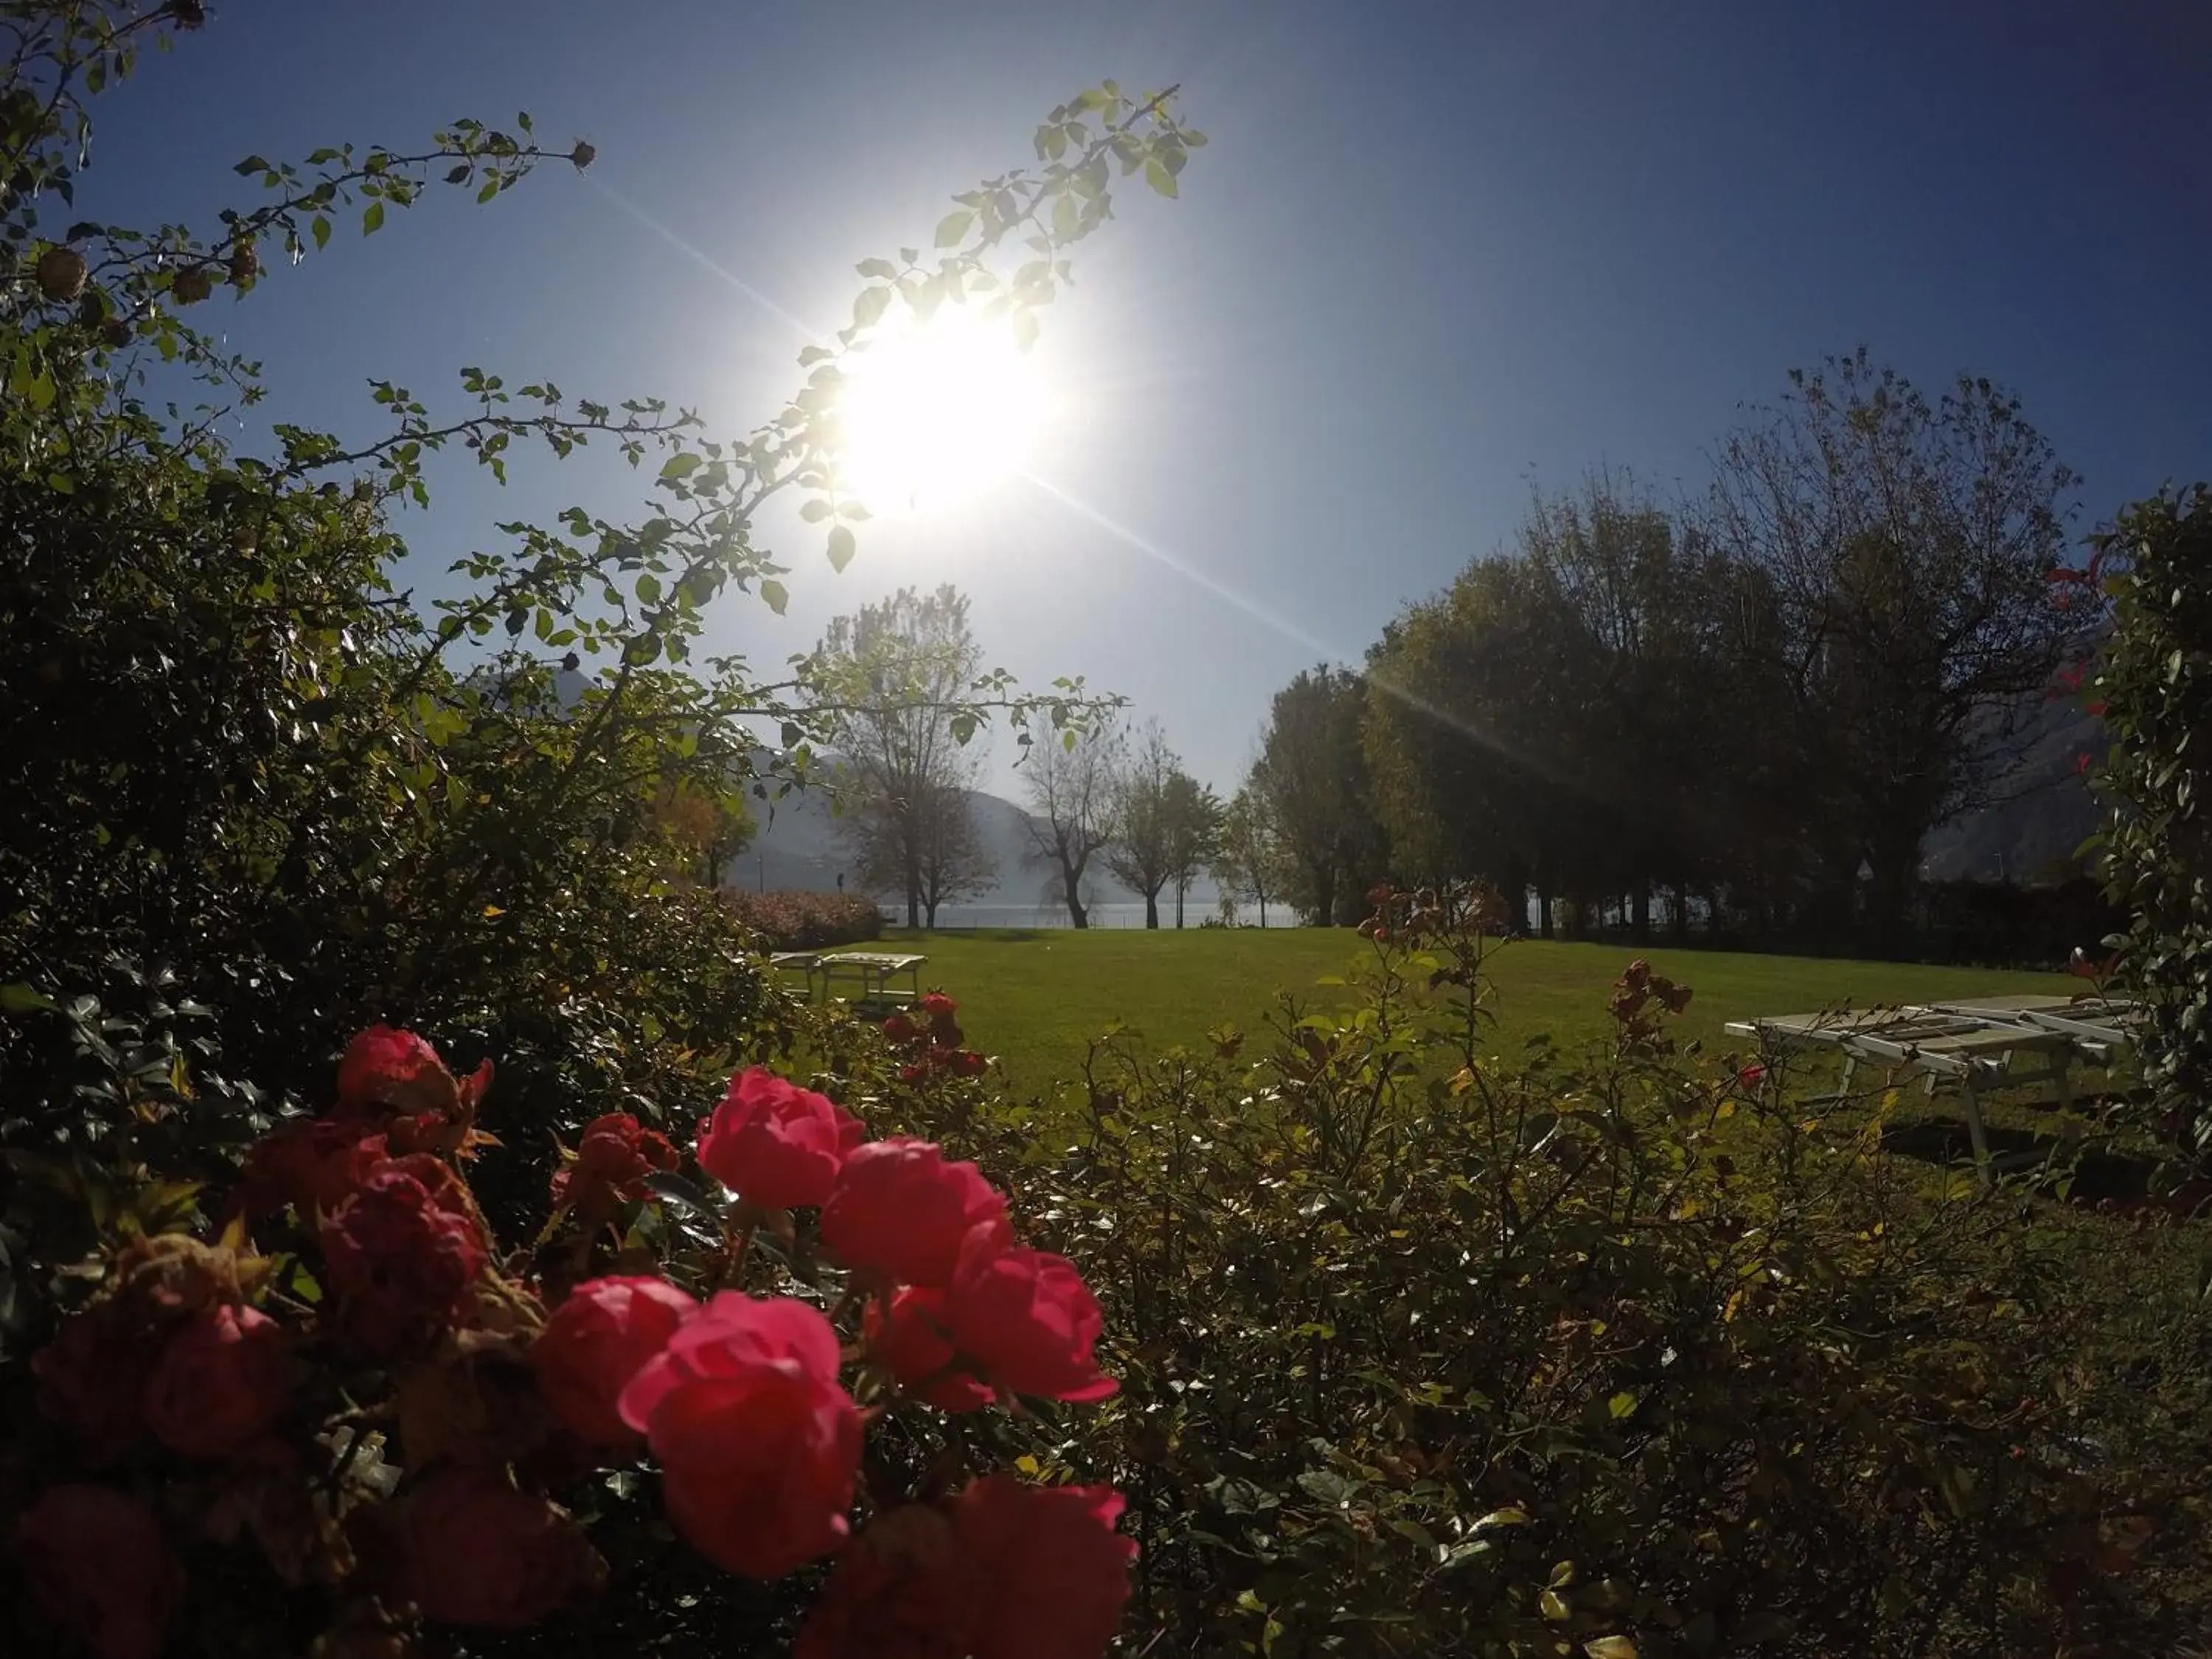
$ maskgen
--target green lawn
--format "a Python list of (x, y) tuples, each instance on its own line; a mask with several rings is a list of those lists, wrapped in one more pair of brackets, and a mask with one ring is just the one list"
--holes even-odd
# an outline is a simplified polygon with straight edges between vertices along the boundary
[[(1340, 973), (1365, 944), (1348, 929), (1266, 930), (1017, 930), (892, 935), (886, 946), (926, 951), (922, 983), (956, 997), (969, 1042), (997, 1056), (1016, 1085), (1034, 1090), (1074, 1074), (1088, 1040), (1116, 1021), (1139, 1031), (1156, 1046), (1194, 1042), (1223, 1022), (1256, 1030), (1279, 989), (1326, 1003), (1345, 994), (1317, 981)], [(2078, 982), (2056, 975), (1652, 948), (1644, 952), (1656, 969), (1693, 988), (1693, 1000), (1677, 1027), (1682, 1036), (1718, 1043), (1723, 1022), (1750, 1016), (2012, 991), (2078, 988)], [(1495, 958), (1501, 1052), (1543, 1032), (1571, 1045), (1602, 1031), (1607, 989), (1633, 953), (1627, 946), (1528, 941), (1506, 945)]]

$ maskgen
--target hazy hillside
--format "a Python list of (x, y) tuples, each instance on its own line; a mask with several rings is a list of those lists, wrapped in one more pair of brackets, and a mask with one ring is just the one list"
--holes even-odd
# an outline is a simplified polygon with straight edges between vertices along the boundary
[(2101, 763), (2106, 744), (2101, 721), (2067, 702), (2046, 703), (2027, 730), (2020, 760), (2001, 781), (1990, 807), (1962, 817), (1931, 833), (1923, 847), (1923, 876), (1931, 880), (2025, 881), (2048, 879), (2100, 826), (2102, 809), (2080, 769), (2078, 757), (2085, 753)]

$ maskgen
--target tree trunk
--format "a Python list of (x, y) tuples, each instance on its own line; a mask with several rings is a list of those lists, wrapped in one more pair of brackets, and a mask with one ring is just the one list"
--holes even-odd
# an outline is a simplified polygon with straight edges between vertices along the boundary
[(1543, 939), (1552, 939), (1555, 937), (1553, 903), (1553, 896), (1548, 889), (1539, 889), (1538, 897), (1540, 935)]
[(1179, 931), (1185, 927), (1184, 907), (1186, 890), (1185, 884), (1178, 880), (1176, 890), (1176, 927)]
[(1632, 890), (1632, 932), (1635, 941), (1640, 945), (1648, 942), (1650, 932), (1650, 887), (1648, 881), (1638, 879)]
[(1146, 894), (1146, 927), (1149, 929), (1158, 929), (1160, 926), (1157, 891)]
[(1918, 859), (1918, 837), (1892, 836), (1879, 839), (1869, 850), (1869, 862), (1872, 878), (1869, 895), (1869, 920), (1876, 951), (1885, 959), (1903, 959), (1910, 943), (1910, 906)]
[(1080, 870), (1064, 855), (1060, 859), (1063, 874), (1063, 896), (1070, 915), (1072, 927), (1078, 929), (1086, 928), (1089, 924), (1087, 912), (1080, 898)]
[(919, 926), (921, 905), (919, 895), (915, 889), (909, 885), (907, 896), (907, 925), (910, 930)]
[(1260, 913), (1260, 925), (1263, 931), (1267, 927), (1267, 899), (1265, 892), (1258, 894), (1258, 903)]
[(1689, 893), (1686, 884), (1677, 883), (1670, 890), (1669, 930), (1673, 943), (1684, 945), (1689, 939)]
[(926, 897), (924, 903), (925, 925), (929, 929), (934, 931), (936, 925), (936, 917), (939, 902), (934, 896)]
[(1334, 924), (1334, 871), (1333, 866), (1325, 865), (1311, 869), (1315, 887), (1316, 915), (1320, 926), (1331, 926)]

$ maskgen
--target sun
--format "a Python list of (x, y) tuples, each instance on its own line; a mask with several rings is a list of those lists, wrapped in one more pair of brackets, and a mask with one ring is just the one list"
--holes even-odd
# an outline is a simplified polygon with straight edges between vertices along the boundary
[(864, 349), (847, 355), (839, 404), (841, 434), (836, 459), (839, 487), (877, 512), (939, 507), (966, 501), (1023, 466), (1045, 410), (1036, 373), (1003, 319), (986, 319), (965, 306), (945, 304), (926, 320), (902, 306), (885, 316)]

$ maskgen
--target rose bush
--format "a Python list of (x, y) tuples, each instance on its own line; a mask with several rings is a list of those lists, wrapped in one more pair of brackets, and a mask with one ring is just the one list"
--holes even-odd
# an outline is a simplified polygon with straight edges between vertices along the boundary
[[(629, 1118), (592, 1123), (535, 1253), (502, 1254), (479, 1213), (459, 1160), (489, 1139), (475, 1127), (489, 1073), (459, 1082), (418, 1035), (380, 1026), (349, 1046), (329, 1115), (277, 1127), (247, 1158), (215, 1241), (173, 1231), (133, 1239), (105, 1261), (99, 1293), (65, 1321), (34, 1358), (40, 1407), (69, 1430), (69, 1449), (12, 1534), (42, 1619), (100, 1659), (154, 1659), (183, 1605), (207, 1611), (197, 1577), (210, 1549), (255, 1552), (281, 1583), (321, 1587), (323, 1654), (409, 1652), (420, 1627), (524, 1632), (594, 1592), (609, 1573), (588, 1524), (612, 1475), (657, 1466), (660, 1505), (679, 1537), (725, 1572), (774, 1581), (841, 1551), (860, 1512), (894, 1516), (937, 1499), (859, 1478), (872, 1421), (910, 1438), (937, 1410), (968, 1415), (1013, 1394), (1098, 1399), (1114, 1386), (1096, 1367), (1097, 1306), (1066, 1263), (1018, 1244), (1004, 1198), (975, 1169), (909, 1137), (870, 1144), (858, 1119), (823, 1095), (749, 1067), (699, 1133), (698, 1166), (789, 1197), (793, 1171), (825, 1200), (818, 1255), (804, 1251), (792, 1217), (769, 1229), (756, 1196), (715, 1206)], [(902, 1627), (914, 1652), (1010, 1654), (1016, 1628), (1042, 1654), (1102, 1654), (1127, 1581), (1121, 1545), (1075, 1542), (1116, 1512), (1097, 1492), (1020, 1520), (1022, 1486), (976, 1482), (928, 1528), (910, 1517), (866, 1527), (813, 1645)], [(158, 1513), (118, 1489), (59, 1476), (111, 1464), (180, 1496)], [(853, 1586), (911, 1580), (895, 1616)], [(676, 1215), (718, 1223), (694, 1237), (642, 1176), (668, 1175)], [(390, 1156), (386, 1136), (398, 1121), (433, 1150)]]

